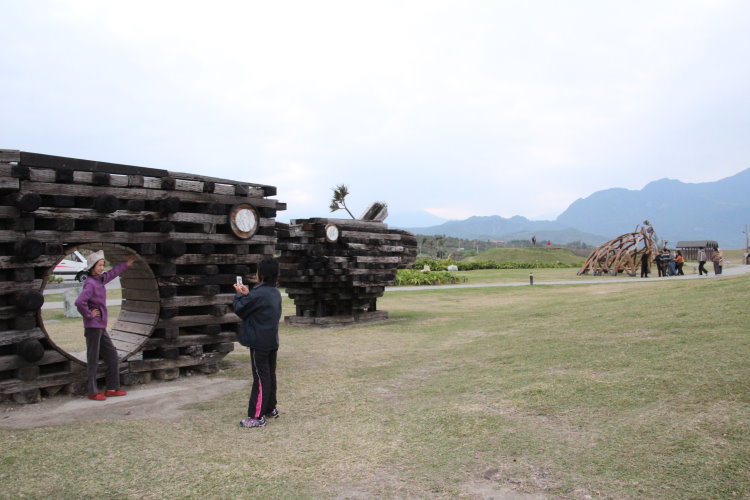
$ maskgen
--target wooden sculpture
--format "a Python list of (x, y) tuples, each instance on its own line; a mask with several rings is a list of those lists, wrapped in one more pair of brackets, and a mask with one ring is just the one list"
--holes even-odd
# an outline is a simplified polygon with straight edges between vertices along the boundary
[(138, 260), (121, 277), (123, 302), (119, 316), (110, 333), (121, 357), (120, 373), (124, 385), (148, 382), (151, 378), (172, 379), (189, 372), (209, 373), (218, 369), (218, 361), (233, 349), (238, 319), (230, 309), (236, 275), (251, 283), (258, 261), (276, 251), (275, 218), (278, 210), (285, 210), (285, 204), (267, 197), (276, 195), (275, 187), (155, 169), (43, 155), (12, 150), (0, 150), (0, 400), (11, 397), (18, 402), (36, 402), (42, 396), (61, 392), (81, 393), (85, 379), (85, 363), (75, 354), (59, 348), (47, 332), (40, 312), (48, 276), (65, 255), (79, 249), (103, 249), (107, 258), (115, 263), (135, 254)]
[(655, 231), (647, 219), (634, 232), (621, 235), (599, 246), (593, 250), (577, 274), (581, 276), (590, 272), (594, 275), (601, 275), (605, 274), (616, 275), (620, 272), (626, 273), (630, 276), (636, 276), (643, 254), (647, 254), (650, 262), (658, 252)]
[(278, 248), (280, 252), (280, 285), (285, 287), (289, 297), (293, 299), (296, 307), (296, 315), (284, 317), (287, 324), (325, 326), (384, 320), (388, 317), (387, 311), (377, 311), (376, 299), (384, 294), (385, 286), (394, 284), (398, 268), (410, 267), (416, 259), (417, 246), (415, 237), (406, 231), (391, 229), (382, 221), (387, 215), (387, 209), (383, 203), (375, 203), (362, 217), (371, 220), (318, 218), (292, 220), (289, 225), (278, 224)]

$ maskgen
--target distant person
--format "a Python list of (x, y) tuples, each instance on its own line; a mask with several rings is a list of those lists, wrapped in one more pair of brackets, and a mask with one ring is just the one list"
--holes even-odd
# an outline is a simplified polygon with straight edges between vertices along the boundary
[(648, 252), (644, 252), (641, 257), (641, 273), (640, 277), (643, 278), (648, 278), (649, 270), (649, 254)]
[(536, 247), (537, 239), (535, 235), (533, 235), (531, 239), (532, 245), (534, 247)]
[(721, 251), (717, 248), (712, 252), (711, 259), (713, 264), (715, 275), (722, 275), (722, 261), (723, 257)]
[(549, 240), (548, 239), (547, 244), (548, 247), (551, 246), (551, 241)]
[(657, 268), (658, 276), (658, 277), (662, 277), (665, 276), (663, 260), (662, 259), (662, 254), (661, 252), (656, 254), (654, 258), (654, 262)]
[(277, 401), (276, 365), (279, 346), (279, 335), (278, 328), (282, 312), (281, 305), (281, 295), (276, 286), (279, 272), (279, 262), (273, 258), (266, 258), (258, 264), (257, 283), (251, 290), (244, 284), (235, 283), (234, 287), (236, 292), (233, 303), (234, 313), (242, 319), (238, 334), (240, 344), (250, 349), (250, 358), (253, 381), (248, 405), (247, 418), (240, 421), (240, 426), (248, 428), (262, 427), (266, 425), (266, 418), (278, 418)]
[[(106, 290), (105, 285), (123, 273), (135, 260), (135, 256), (130, 256), (126, 261), (116, 265), (110, 271), (104, 272), (105, 261), (104, 252), (100, 250), (91, 254), (87, 258), (87, 271), (89, 275), (84, 282), (82, 291), (75, 302), (76, 307), (83, 318), (84, 332), (87, 349), (87, 390), (88, 398), (97, 401), (103, 401), (110, 397), (125, 396), (126, 392), (120, 389), (119, 366), (118, 354), (106, 330), (108, 322), (106, 300)], [(100, 356), (104, 361), (106, 369), (105, 376), (107, 390), (103, 393), (98, 391), (96, 374)]]
[(673, 276), (677, 275), (675, 256), (674, 252), (670, 252), (669, 255), (669, 259), (668, 263), (669, 269), (669, 276)]
[(681, 251), (678, 250), (676, 256), (674, 260), (676, 268), (677, 275), (681, 275), (680, 276), (684, 275), (683, 269), (684, 263), (684, 258), (681, 252)]
[(699, 263), (699, 275), (702, 276), (703, 274), (708, 275), (708, 271), (704, 268), (707, 260), (707, 254), (705, 248), (700, 248), (698, 252), (697, 256)]

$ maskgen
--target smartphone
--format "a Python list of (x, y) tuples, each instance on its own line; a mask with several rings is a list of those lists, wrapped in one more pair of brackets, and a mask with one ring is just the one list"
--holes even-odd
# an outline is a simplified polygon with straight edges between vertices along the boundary
[(236, 276), (236, 284), (239, 285), (243, 285), (243, 281), (242, 276)]

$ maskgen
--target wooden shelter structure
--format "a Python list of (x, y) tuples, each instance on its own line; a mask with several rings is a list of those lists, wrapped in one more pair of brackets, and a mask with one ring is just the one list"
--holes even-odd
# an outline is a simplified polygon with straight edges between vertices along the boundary
[(676, 248), (681, 251), (685, 259), (690, 260), (697, 260), (699, 250), (702, 249), (706, 250), (708, 260), (710, 260), (714, 250), (719, 249), (718, 242), (711, 240), (699, 240), (695, 241), (677, 241)]
[(147, 382), (153, 378), (167, 380), (191, 373), (209, 373), (218, 370), (218, 362), (233, 349), (239, 319), (231, 310), (236, 274), (252, 282), (258, 261), (275, 252), (276, 239), (275, 220), (277, 211), (286, 209), (285, 204), (268, 197), (276, 195), (276, 187), (148, 168), (29, 153), (15, 150), (0, 150), (0, 400), (11, 397), (18, 402), (33, 402), (59, 392), (84, 393), (87, 367), (81, 358), (59, 347), (45, 327), (41, 313), (47, 279), (58, 262), (77, 249), (104, 250), (106, 258), (116, 263), (134, 254), (137, 261), (121, 276), (122, 298), (121, 312), (110, 332), (120, 357), (120, 374), (124, 386)]
[(621, 272), (625, 272), (630, 276), (635, 276), (640, 266), (640, 259), (644, 253), (648, 255), (650, 261), (658, 252), (655, 232), (648, 219), (633, 232), (621, 235), (599, 246), (593, 250), (577, 274), (582, 275), (586, 274), (599, 275), (607, 274), (616, 275)]

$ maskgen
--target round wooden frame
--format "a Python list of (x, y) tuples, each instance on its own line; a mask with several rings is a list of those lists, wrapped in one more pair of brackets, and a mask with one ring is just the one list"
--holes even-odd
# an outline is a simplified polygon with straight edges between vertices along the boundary
[[(260, 225), (260, 218), (255, 207), (247, 203), (241, 203), (232, 207), (229, 216), (229, 221), (232, 232), (239, 238), (244, 239), (249, 239), (256, 233)], [(245, 231), (237, 225), (237, 219), (242, 211), (246, 210), (251, 211), (255, 223), (253, 228), (249, 231)]]

